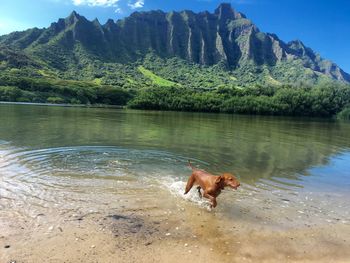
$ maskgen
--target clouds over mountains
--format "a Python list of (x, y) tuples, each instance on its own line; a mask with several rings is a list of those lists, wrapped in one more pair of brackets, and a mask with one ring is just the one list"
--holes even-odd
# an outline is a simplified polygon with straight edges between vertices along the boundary
[(72, 0), (72, 3), (77, 6), (81, 6), (86, 5), (84, 6), (99, 7), (114, 7), (116, 12), (123, 12), (121, 5), (126, 6), (129, 8), (134, 9), (138, 9), (143, 7), (145, 3), (145, 0), (126, 0), (128, 1), (122, 0)]

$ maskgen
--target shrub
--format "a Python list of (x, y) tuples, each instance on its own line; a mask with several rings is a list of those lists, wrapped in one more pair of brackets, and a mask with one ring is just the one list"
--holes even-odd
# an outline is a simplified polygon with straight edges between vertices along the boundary
[(47, 103), (60, 104), (61, 104), (65, 102), (64, 99), (63, 99), (59, 97), (48, 97), (46, 100)]
[(347, 107), (342, 110), (342, 111), (337, 114), (337, 119), (344, 120), (350, 120), (350, 106), (347, 106)]

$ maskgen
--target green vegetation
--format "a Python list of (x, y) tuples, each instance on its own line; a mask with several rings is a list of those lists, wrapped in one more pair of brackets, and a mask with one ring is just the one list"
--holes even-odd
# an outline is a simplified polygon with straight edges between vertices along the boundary
[[(132, 108), (141, 109), (189, 111), (220, 112), (246, 114), (282, 115), (305, 116), (316, 116), (329, 117), (338, 114), (338, 118), (344, 119), (349, 118), (349, 108), (344, 109), (350, 105), (350, 86), (332, 81), (327, 81), (314, 85), (308, 85), (302, 82), (298, 82), (293, 85), (287, 85), (275, 80), (274, 72), (265, 67), (261, 67), (259, 77), (266, 82), (257, 81), (257, 75), (247, 73), (253, 71), (253, 65), (247, 65), (239, 69), (242, 75), (234, 71), (228, 71), (222, 63), (209, 67), (192, 64), (178, 58), (162, 59), (151, 53), (142, 59), (132, 64), (125, 65), (114, 63), (103, 63), (99, 61), (90, 61), (64, 72), (60, 72), (45, 66), (43, 62), (35, 64), (29, 62), (27, 57), (16, 56), (16, 68), (6, 64), (0, 74), (0, 100), (4, 101), (54, 103), (126, 105)], [(287, 71), (282, 69), (281, 66), (276, 68), (288, 76)]]
[[(84, 53), (78, 53), (80, 58), (78, 64), (69, 66), (66, 70), (60, 70), (47, 65), (44, 60), (34, 59), (23, 53), (4, 48), (0, 52), (0, 101), (52, 103), (124, 105), (137, 109), (218, 112), (251, 114), (310, 116), (318, 116), (329, 117), (338, 114), (338, 118), (344, 119), (349, 118), (349, 109), (344, 107), (350, 104), (350, 89), (349, 85), (327, 79), (315, 83), (311, 83), (302, 77), (296, 82), (297, 76), (306, 76), (302, 71), (306, 70), (297, 64), (278, 64), (274, 67), (269, 67), (265, 65), (258, 67), (253, 64), (247, 64), (235, 70), (228, 70), (225, 63), (219, 63), (213, 66), (205, 66), (188, 62), (177, 57), (169, 58), (161, 58), (152, 52), (132, 63), (127, 64), (111, 63), (89, 58)], [(293, 85), (282, 83), (294, 83)]]
[(142, 66), (139, 66), (138, 69), (143, 75), (151, 80), (153, 84), (160, 86), (169, 87), (176, 85), (176, 83), (165, 79), (156, 75), (152, 71), (148, 70)]
[[(282, 115), (303, 116), (312, 116), (329, 117), (341, 112), (345, 105), (350, 104), (350, 88), (347, 86), (323, 85), (315, 87), (296, 87), (287, 85), (280, 87), (265, 87), (259, 86), (242, 89), (221, 87), (219, 89), (207, 92), (197, 92), (179, 87), (173, 87), (166, 89), (159, 87), (148, 88), (140, 90), (134, 98), (129, 103), (129, 107), (140, 109), (169, 110), (188, 111), (221, 112), (247, 114)], [(349, 109), (342, 114), (349, 114)]]
[(348, 107), (345, 107), (342, 111), (337, 114), (337, 119), (344, 120), (350, 120), (350, 106), (346, 106)]
[(101, 104), (124, 105), (129, 101), (133, 93), (124, 89), (106, 85), (98, 85), (92, 82), (75, 81), (69, 80), (49, 79), (17, 78), (15, 79), (2, 76), (0, 79), (0, 101), (29, 102), (46, 103), (60, 103), (83, 104)]

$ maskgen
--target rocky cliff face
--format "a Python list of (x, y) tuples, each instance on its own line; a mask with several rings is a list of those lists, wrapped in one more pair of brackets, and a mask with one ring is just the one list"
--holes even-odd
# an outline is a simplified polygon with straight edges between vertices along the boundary
[(218, 63), (224, 63), (230, 69), (236, 69), (244, 65), (251, 63), (258, 66), (265, 65), (273, 67), (278, 63), (283, 63), (289, 61), (300, 61), (302, 66), (308, 68), (317, 73), (321, 73), (339, 81), (350, 82), (350, 75), (346, 73), (335, 64), (323, 59), (300, 41), (285, 43), (279, 39), (276, 35), (263, 33), (244, 15), (234, 10), (231, 5), (223, 3), (212, 13), (207, 12), (195, 13), (188, 11), (166, 13), (161, 11), (135, 12), (125, 19), (116, 21), (108, 20), (106, 24), (101, 25), (98, 20), (90, 21), (75, 12), (65, 19), (60, 19), (49, 27), (45, 29), (32, 29), (22, 32), (17, 32), (0, 37), (0, 44), (17, 48), (47, 59), (52, 66), (64, 69), (69, 63), (74, 63), (83, 56), (108, 62), (114, 62), (123, 63), (135, 61), (151, 51), (155, 52), (159, 57), (171, 57), (176, 56), (191, 62), (206, 65), (214, 65)]

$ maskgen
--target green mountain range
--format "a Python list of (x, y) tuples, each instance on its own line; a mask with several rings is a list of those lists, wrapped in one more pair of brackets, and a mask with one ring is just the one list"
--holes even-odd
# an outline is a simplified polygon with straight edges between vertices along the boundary
[[(259, 86), (277, 88), (287, 85), (294, 86), (329, 84), (339, 85), (350, 83), (350, 76), (334, 63), (323, 58), (298, 40), (285, 43), (274, 34), (263, 33), (243, 14), (236, 11), (228, 3), (223, 3), (212, 14), (206, 11), (198, 13), (190, 11), (172, 12), (166, 13), (162, 11), (136, 12), (119, 21), (108, 20), (103, 26), (97, 19), (90, 21), (75, 12), (43, 29), (35, 28), (0, 36), (0, 83), (3, 95), (0, 99), (26, 101), (47, 101), (56, 102), (125, 104), (142, 89), (158, 87), (190, 90), (194, 92), (210, 92), (217, 91), (222, 94), (224, 89), (239, 90)], [(17, 87), (17, 95), (11, 94), (11, 87)]]

